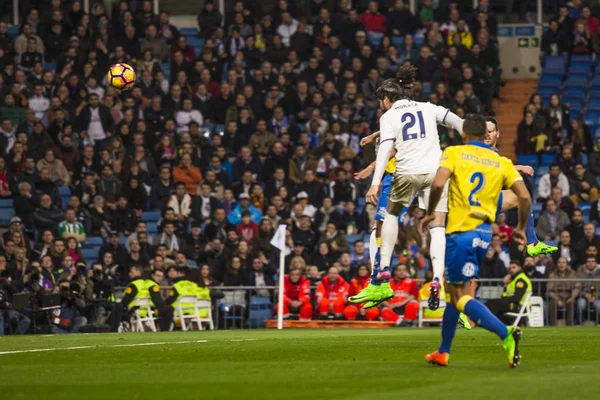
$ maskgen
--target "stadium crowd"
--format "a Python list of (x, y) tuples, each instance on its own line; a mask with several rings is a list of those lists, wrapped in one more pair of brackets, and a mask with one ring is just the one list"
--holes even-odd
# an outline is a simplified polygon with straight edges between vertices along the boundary
[[(279, 0), (271, 10), (255, 10), (239, 0), (222, 16), (212, 1), (206, 1), (198, 16), (198, 30), (180, 30), (169, 22), (169, 12), (153, 13), (151, 1), (120, 1), (108, 16), (102, 3), (94, 3), (90, 14), (83, 13), (81, 1), (52, 0), (49, 4), (33, 1), (16, 32), (0, 19), (0, 200), (11, 201), (9, 225), (0, 242), (0, 288), (6, 295), (4, 307), (15, 293), (31, 291), (63, 294), (61, 313), (73, 321), (59, 330), (74, 331), (98, 318), (99, 287), (125, 287), (140, 268), (164, 287), (178, 282), (191, 270), (200, 268), (193, 281), (200, 287), (272, 286), (277, 270), (277, 257), (270, 241), (279, 224), (286, 224), (286, 285), (295, 283), (300, 296), (285, 305), (288, 311), (300, 313), (300, 317), (377, 318), (380, 312), (346, 307), (345, 298), (365, 285), (369, 274), (368, 251), (361, 239), (371, 226), (372, 212), (362, 200), (367, 183), (354, 176), (374, 158), (373, 147), (360, 148), (359, 139), (377, 130), (379, 112), (372, 92), (401, 65), (408, 62), (418, 68), (416, 99), (447, 106), (460, 116), (470, 113), (492, 114), (491, 102), (502, 82), (496, 38), (497, 18), (485, 0), (474, 10), (463, 9), (454, 2), (434, 10), (431, 0), (424, 0), (414, 16), (403, 1), (314, 1), (313, 15), (303, 15), (293, 2)], [(410, 278), (428, 276), (427, 240), (416, 229), (421, 212), (413, 207), (403, 222), (403, 233), (397, 247), (397, 297), (380, 311), (384, 320), (399, 322), (398, 313), (410, 322), (416, 318), (415, 304), (418, 288)], [(592, 151), (593, 145), (585, 141), (575, 145), (573, 158), (559, 158), (560, 174), (549, 178), (552, 196), (570, 217), (579, 199), (597, 199), (597, 183), (586, 184), (589, 174), (578, 172), (578, 153)], [(543, 237), (561, 238), (560, 256), (572, 253), (571, 266), (581, 253), (567, 251), (572, 241), (562, 238), (564, 227), (575, 245), (590, 238), (586, 230), (550, 207), (538, 229)], [(505, 277), (510, 257), (520, 259), (510, 244), (510, 227), (501, 220), (482, 272), (483, 277)], [(138, 75), (134, 89), (120, 93), (106, 83), (108, 66), (121, 62), (132, 64)], [(6, 325), (21, 333), (28, 324), (24, 313), (2, 310)], [(548, 113), (534, 101), (536, 120), (548, 114), (569, 128), (568, 112), (559, 105)], [(444, 128), (440, 133), (442, 147), (461, 144), (461, 136)], [(525, 266), (546, 261), (524, 259)]]

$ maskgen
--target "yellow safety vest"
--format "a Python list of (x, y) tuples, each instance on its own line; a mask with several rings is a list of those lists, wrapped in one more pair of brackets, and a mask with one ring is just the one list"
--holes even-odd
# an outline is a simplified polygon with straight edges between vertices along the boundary
[[(143, 280), (145, 279), (140, 279), (142, 278), (133, 280), (130, 284), (136, 287), (137, 292), (134, 298), (126, 307), (131, 307), (135, 306), (136, 300), (140, 298), (151, 298), (150, 294), (150, 290), (155, 286), (157, 286), (157, 283), (150, 279)], [(146, 316), (147, 313), (146, 310), (140, 310), (139, 312), (142, 317)], [(151, 300), (151, 305), (154, 306), (153, 302)]]
[[(173, 285), (173, 288), (177, 291), (178, 297), (176, 300), (181, 297), (188, 296), (196, 296), (197, 299), (205, 299), (210, 300), (210, 291), (208, 288), (199, 286), (194, 282), (187, 280), (180, 280)], [(206, 309), (200, 309), (199, 312), (200, 317), (204, 317), (208, 314)], [(181, 303), (182, 308), (190, 308), (194, 306), (192, 303)], [(184, 314), (188, 315), (192, 313), (192, 310), (184, 310)], [(176, 306), (174, 312), (178, 314)]]
[[(522, 288), (518, 285), (523, 285), (523, 280), (526, 286), (526, 290), (525, 294), (521, 299), (519, 303), (521, 305), (523, 305), (524, 301), (528, 294), (532, 294), (532, 284), (528, 276), (524, 272), (520, 272), (517, 276), (515, 276), (507, 286), (505, 290), (502, 295), (504, 297), (509, 297), (514, 296), (517, 288)], [(517, 283), (518, 280), (522, 280), (521, 282)]]

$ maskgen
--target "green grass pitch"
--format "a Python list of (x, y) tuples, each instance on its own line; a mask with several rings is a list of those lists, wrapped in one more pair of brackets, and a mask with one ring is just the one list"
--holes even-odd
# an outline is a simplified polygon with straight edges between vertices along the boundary
[(424, 354), (435, 349), (439, 342), (439, 328), (366, 330), (343, 329), (295, 330), (263, 330), (127, 334), (108, 334), (6, 337), (0, 338), (0, 399), (78, 399), (165, 399), (345, 399), (444, 399), (595, 399), (600, 392), (600, 328), (526, 329), (521, 348), (523, 355), (522, 366), (512, 370), (508, 368), (505, 354), (497, 337), (480, 329), (457, 332), (449, 368), (434, 367), (425, 363)]

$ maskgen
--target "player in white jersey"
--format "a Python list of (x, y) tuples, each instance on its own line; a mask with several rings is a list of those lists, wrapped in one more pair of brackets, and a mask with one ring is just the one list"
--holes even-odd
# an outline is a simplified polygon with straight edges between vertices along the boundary
[[(392, 254), (398, 232), (397, 218), (402, 209), (410, 204), (415, 195), (418, 195), (420, 209), (427, 209), (430, 187), (437, 171), (441, 154), (437, 124), (445, 125), (462, 133), (462, 119), (447, 109), (430, 103), (417, 102), (410, 99), (412, 92), (412, 86), (415, 81), (413, 66), (400, 67), (396, 79), (387, 79), (375, 92), (380, 106), (385, 112), (380, 119), (380, 145), (376, 161), (376, 167), (371, 186), (367, 194), (367, 202), (377, 204), (382, 179), (391, 150), (396, 148), (396, 168), (389, 197), (387, 212), (382, 226), (381, 261), (381, 277), (385, 280), (378, 286), (372, 283), (349, 301), (358, 303), (367, 301), (376, 302), (383, 301), (393, 294), (389, 286), (389, 272)], [(436, 217), (430, 225), (431, 238), (430, 251), (434, 275), (434, 280), (431, 286), (432, 295), (429, 299), (439, 302), (439, 292), (444, 271), (445, 219), (447, 212), (447, 187), (436, 209)]]

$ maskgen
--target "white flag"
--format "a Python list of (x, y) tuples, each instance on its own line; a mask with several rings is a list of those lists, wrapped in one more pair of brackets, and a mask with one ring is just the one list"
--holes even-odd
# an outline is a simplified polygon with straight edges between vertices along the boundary
[(270, 242), (271, 246), (272, 245), (281, 251), (285, 251), (286, 250), (285, 241), (286, 229), (287, 225), (280, 225), (275, 233), (275, 234)]

